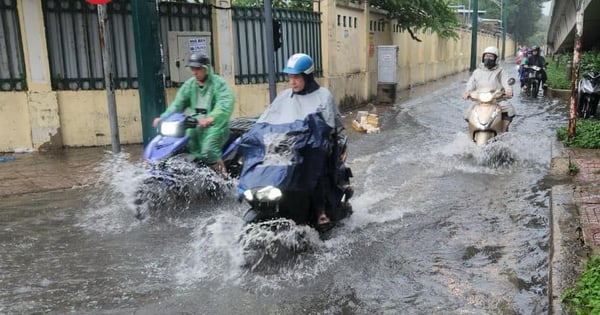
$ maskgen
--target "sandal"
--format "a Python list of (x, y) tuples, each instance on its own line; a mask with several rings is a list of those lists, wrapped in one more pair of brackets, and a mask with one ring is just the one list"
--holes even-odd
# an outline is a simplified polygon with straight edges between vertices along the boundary
[(318, 217), (317, 223), (318, 227), (319, 230), (322, 231), (328, 230), (331, 226), (331, 222), (330, 220), (325, 213), (326, 212), (322, 212)]

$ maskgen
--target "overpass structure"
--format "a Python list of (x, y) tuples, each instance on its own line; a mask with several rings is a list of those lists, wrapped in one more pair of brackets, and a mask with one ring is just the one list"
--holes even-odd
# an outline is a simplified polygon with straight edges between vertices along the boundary
[(582, 43), (582, 50), (588, 50), (595, 47), (600, 48), (600, 13), (600, 0), (552, 0), (551, 9), (551, 19), (547, 37), (548, 53), (558, 53), (562, 52), (573, 51), (575, 38), (577, 5), (580, 1), (584, 9), (584, 19)]

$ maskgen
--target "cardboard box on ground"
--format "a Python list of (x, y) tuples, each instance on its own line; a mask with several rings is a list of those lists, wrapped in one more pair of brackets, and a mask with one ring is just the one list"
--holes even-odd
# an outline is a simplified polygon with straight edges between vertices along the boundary
[(379, 119), (378, 115), (374, 113), (370, 113), (369, 111), (358, 111), (356, 117), (352, 122), (352, 126), (356, 131), (369, 133), (380, 133), (379, 123)]

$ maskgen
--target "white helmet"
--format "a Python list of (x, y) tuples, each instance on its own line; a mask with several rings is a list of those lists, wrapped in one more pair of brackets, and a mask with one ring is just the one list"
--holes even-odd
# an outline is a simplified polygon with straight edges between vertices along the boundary
[(492, 54), (496, 56), (496, 60), (498, 58), (499, 54), (498, 50), (497, 48), (493, 46), (488, 46), (490, 47), (485, 48), (482, 54), (482, 63), (483, 61), (483, 56), (486, 54)]

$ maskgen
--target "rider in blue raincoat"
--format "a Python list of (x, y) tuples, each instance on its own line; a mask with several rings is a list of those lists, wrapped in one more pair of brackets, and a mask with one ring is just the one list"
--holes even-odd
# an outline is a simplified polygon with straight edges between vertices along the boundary
[[(299, 121), (303, 121), (312, 114), (319, 113), (328, 126), (328, 130), (332, 135), (343, 128), (341, 117), (333, 96), (329, 90), (320, 86), (314, 79), (314, 63), (312, 58), (305, 54), (298, 53), (293, 55), (289, 58), (283, 71), (288, 74), (289, 88), (281, 92), (259, 118), (257, 124), (263, 123), (276, 124), (289, 124)], [(325, 211), (325, 203), (328, 186), (328, 180), (325, 176), (326, 172), (322, 170), (310, 170), (317, 174), (323, 174), (316, 181), (316, 185), (312, 187), (311, 200), (313, 208), (317, 210), (317, 222), (321, 227), (330, 224), (330, 220)], [(319, 167), (326, 167), (327, 163), (313, 163)]]

